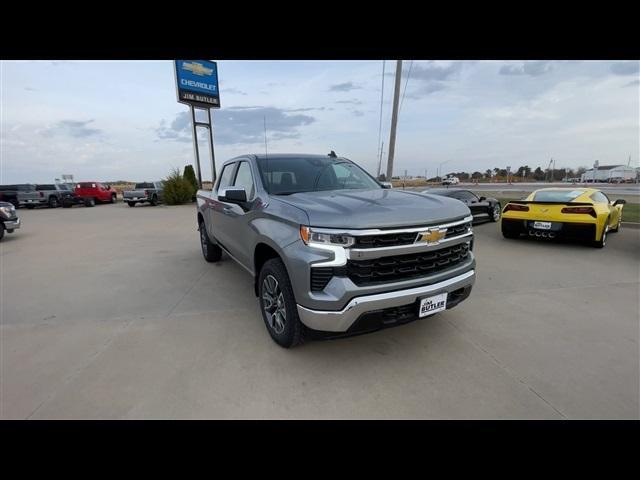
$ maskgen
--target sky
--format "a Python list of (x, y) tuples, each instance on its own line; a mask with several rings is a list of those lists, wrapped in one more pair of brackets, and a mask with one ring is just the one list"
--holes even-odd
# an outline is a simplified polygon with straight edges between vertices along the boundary
[[(640, 61), (420, 61), (404, 60), (402, 69), (401, 98), (393, 175), (434, 175), (441, 164), (442, 173), (512, 167), (512, 172), (522, 165), (546, 167), (552, 157), (557, 168), (615, 164), (638, 166), (640, 143)], [(189, 107), (176, 101), (173, 61), (0, 61), (0, 184), (50, 182), (64, 174), (73, 174), (76, 180), (117, 181), (150, 181), (164, 178), (172, 168), (194, 163)], [(372, 174), (377, 174), (380, 145), (384, 141), (382, 171), (386, 171), (396, 61), (386, 61), (381, 116), (381, 101), (383, 61), (218, 61), (221, 108), (213, 111), (216, 166), (236, 155), (265, 152), (264, 124), (266, 119), (268, 153), (328, 153), (332, 150), (360, 164)], [(211, 178), (205, 130), (199, 132), (203, 179)]]

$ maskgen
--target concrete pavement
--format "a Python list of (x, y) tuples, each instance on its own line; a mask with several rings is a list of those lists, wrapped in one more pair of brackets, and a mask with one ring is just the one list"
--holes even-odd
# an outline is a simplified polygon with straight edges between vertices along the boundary
[(349, 339), (312, 342), (288, 351), (273, 344), (262, 322), (249, 275), (226, 256), (220, 264), (208, 264), (201, 258), (193, 206), (131, 208), (119, 203), (91, 208), (19, 210), (24, 228), (0, 242), (0, 418), (559, 418), (640, 418), (638, 337), (640, 230), (627, 230), (611, 235), (603, 251), (580, 245), (502, 239), (495, 224), (477, 225), (478, 280), (470, 299), (450, 311), (400, 327)]

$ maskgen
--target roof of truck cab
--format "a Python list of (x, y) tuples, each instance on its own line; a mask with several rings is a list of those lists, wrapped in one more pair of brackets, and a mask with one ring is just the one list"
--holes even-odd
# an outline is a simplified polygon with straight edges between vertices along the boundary
[(261, 160), (281, 158), (289, 158), (312, 159), (320, 159), (333, 158), (341, 160), (351, 161), (344, 157), (330, 157), (326, 154), (311, 154), (289, 153), (270, 153), (266, 154), (262, 153), (263, 154), (255, 154), (241, 155), (234, 158), (228, 160), (224, 162), (225, 164), (229, 162), (241, 160), (241, 159), (252, 158), (256, 160)]

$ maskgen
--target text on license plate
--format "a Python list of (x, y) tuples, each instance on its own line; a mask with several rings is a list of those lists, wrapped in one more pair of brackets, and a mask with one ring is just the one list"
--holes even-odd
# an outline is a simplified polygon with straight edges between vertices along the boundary
[(551, 222), (547, 222), (535, 221), (533, 227), (537, 229), (542, 229), (547, 230), (551, 229)]
[(420, 299), (419, 316), (421, 318), (442, 311), (446, 310), (447, 292), (433, 296)]

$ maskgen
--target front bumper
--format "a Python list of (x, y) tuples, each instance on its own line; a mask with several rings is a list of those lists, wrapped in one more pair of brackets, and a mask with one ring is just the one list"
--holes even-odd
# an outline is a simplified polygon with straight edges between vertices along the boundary
[(346, 332), (364, 315), (374, 311), (410, 305), (417, 302), (419, 298), (428, 295), (434, 295), (445, 292), (450, 293), (464, 291), (464, 297), (446, 306), (449, 308), (453, 307), (468, 295), (475, 280), (475, 270), (470, 270), (459, 275), (437, 283), (402, 290), (355, 297), (348, 303), (344, 309), (338, 311), (312, 310), (299, 305), (297, 307), (299, 317), (303, 324), (314, 330), (329, 332)]
[(3, 222), (6, 230), (14, 230), (20, 228), (21, 222), (20, 223), (20, 218), (14, 218), (16, 219), (6, 220)]

